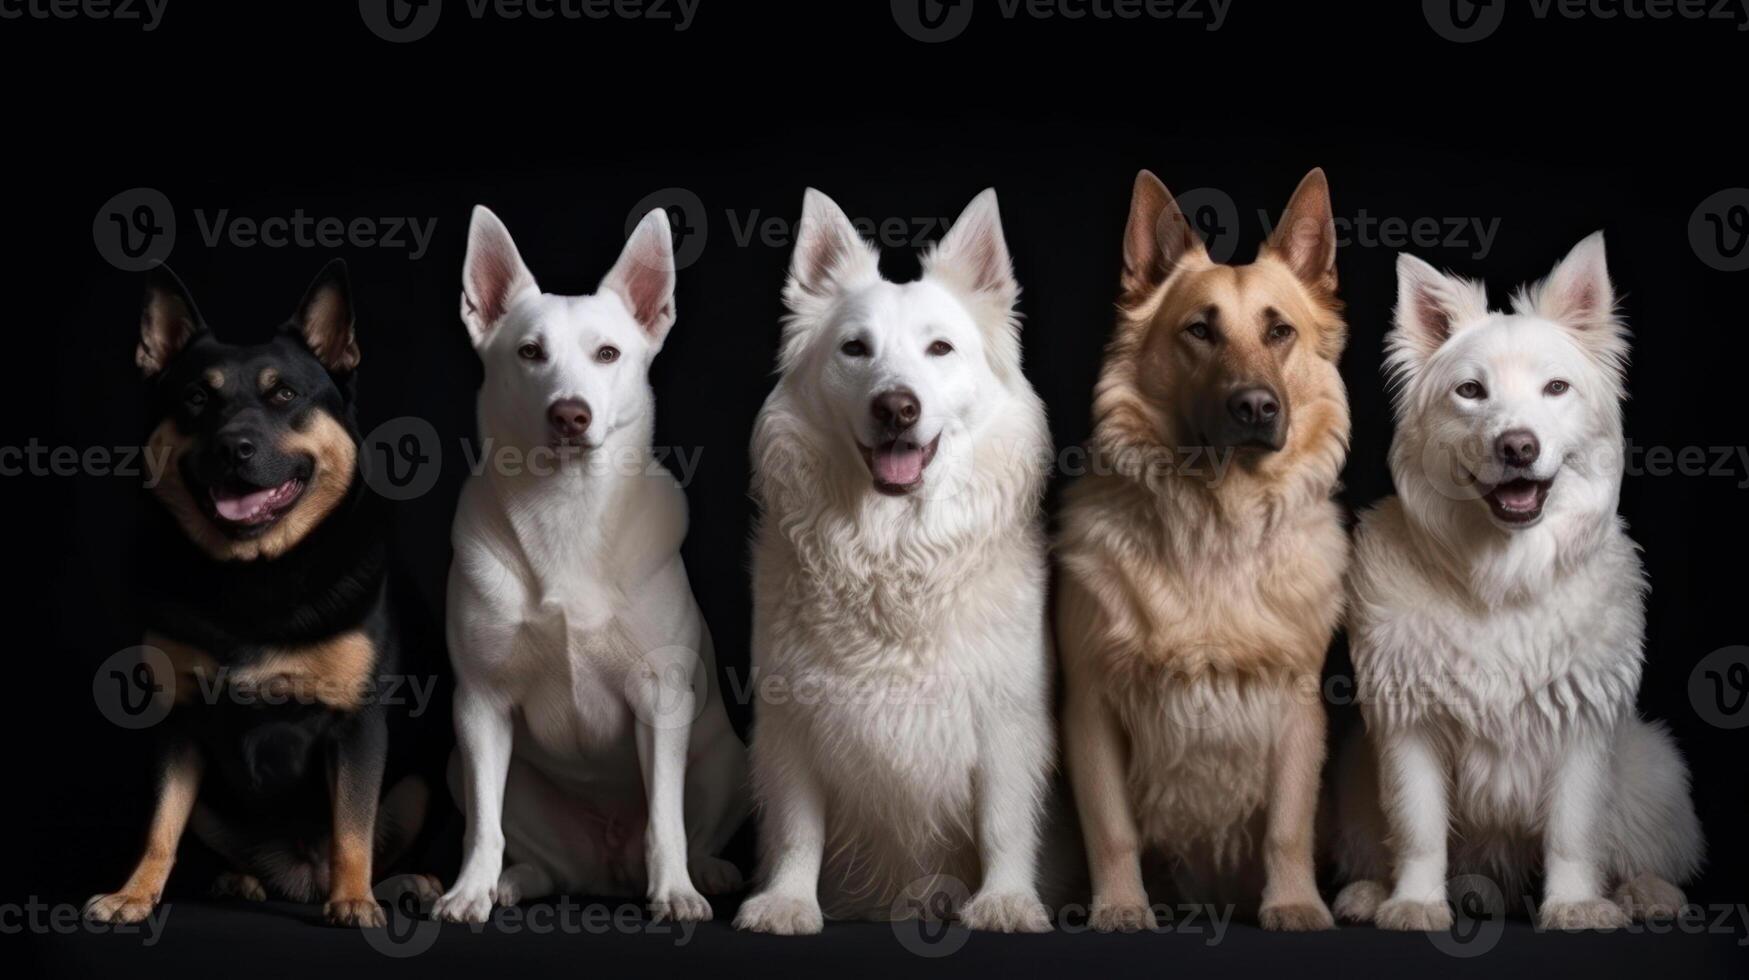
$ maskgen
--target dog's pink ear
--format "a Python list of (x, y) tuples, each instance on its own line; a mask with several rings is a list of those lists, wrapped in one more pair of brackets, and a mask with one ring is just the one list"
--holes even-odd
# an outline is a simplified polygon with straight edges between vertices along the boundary
[(354, 332), (355, 319), (349, 280), (344, 262), (336, 258), (323, 268), (309, 287), (290, 326), (321, 363), (333, 374), (348, 374), (359, 366), (361, 356)]
[(1521, 313), (1538, 316), (1578, 331), (1609, 330), (1616, 325), (1616, 298), (1609, 276), (1603, 232), (1599, 231), (1579, 242), (1544, 281), (1522, 290), (1514, 299), (1514, 309)]
[(135, 355), (136, 363), (146, 378), (152, 378), (162, 372), (174, 356), (205, 329), (188, 290), (167, 266), (159, 265), (150, 274), (141, 310), (140, 338)]
[(1204, 243), (1163, 183), (1149, 170), (1141, 170), (1135, 181), (1124, 239), (1121, 287), (1127, 304), (1142, 299), (1165, 281), (1179, 264), (1190, 256), (1206, 256)]
[(1334, 295), (1337, 287), (1336, 254), (1336, 236), (1329, 186), (1324, 172), (1319, 168), (1313, 170), (1302, 179), (1266, 245), (1266, 250), (1288, 265), (1303, 283), (1328, 295)]
[(946, 278), (963, 289), (984, 298), (1004, 310), (1011, 310), (1019, 297), (1019, 287), (1013, 272), (1011, 257), (1004, 236), (996, 192), (992, 187), (980, 193), (965, 209), (925, 261), (929, 272)]
[(819, 297), (829, 294), (834, 287), (854, 284), (878, 277), (878, 253), (860, 237), (852, 222), (832, 199), (812, 187), (805, 191), (802, 218), (797, 232), (789, 286), (786, 297), (793, 312), (808, 297)]
[(660, 346), (676, 319), (674, 292), (677, 274), (673, 250), (672, 229), (666, 212), (659, 208), (648, 213), (634, 229), (616, 264), (603, 280), (599, 289), (617, 294), (656, 346)]
[(477, 348), (484, 345), (498, 324), (520, 296), (537, 289), (534, 279), (523, 262), (507, 228), (495, 214), (483, 206), (476, 206), (472, 213), (466, 257), (464, 261), (461, 315)]
[(1394, 328), (1387, 339), (1389, 367), (1398, 372), (1411, 371), (1427, 361), (1458, 330), (1485, 319), (1489, 313), (1485, 288), (1481, 283), (1443, 274), (1427, 263), (1407, 253), (1399, 254), (1397, 265), (1399, 284)]

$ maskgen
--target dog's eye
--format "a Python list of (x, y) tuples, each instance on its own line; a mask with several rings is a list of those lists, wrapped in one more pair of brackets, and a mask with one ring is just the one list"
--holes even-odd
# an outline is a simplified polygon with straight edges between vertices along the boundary
[(861, 340), (850, 340), (841, 345), (840, 351), (845, 356), (858, 358), (868, 356), (868, 348)]
[(537, 342), (530, 341), (521, 345), (518, 350), (518, 354), (522, 359), (535, 362), (543, 361), (545, 357), (543, 347)]
[(954, 348), (951, 344), (945, 341), (938, 340), (932, 343), (927, 350), (928, 354), (932, 356), (944, 356), (953, 352)]
[(1189, 325), (1185, 328), (1185, 332), (1198, 340), (1207, 341), (1212, 338), (1212, 330), (1206, 322), (1198, 321)]
[(282, 384), (273, 389), (269, 396), (270, 401), (275, 404), (282, 405), (288, 404), (297, 398), (297, 392), (288, 386)]
[(1469, 400), (1478, 400), (1486, 397), (1486, 391), (1480, 383), (1473, 381), (1465, 381), (1456, 388), (1456, 393), (1459, 397)]
[(596, 353), (596, 360), (600, 363), (607, 364), (612, 363), (618, 360), (621, 352), (616, 348), (610, 345), (603, 345)]
[(1298, 331), (1292, 326), (1285, 323), (1279, 323), (1271, 327), (1267, 335), (1268, 342), (1274, 344), (1284, 343), (1292, 339)]
[(1571, 387), (1569, 383), (1563, 380), (1557, 379), (1549, 382), (1545, 389), (1545, 394), (1552, 396), (1559, 396), (1565, 394)]

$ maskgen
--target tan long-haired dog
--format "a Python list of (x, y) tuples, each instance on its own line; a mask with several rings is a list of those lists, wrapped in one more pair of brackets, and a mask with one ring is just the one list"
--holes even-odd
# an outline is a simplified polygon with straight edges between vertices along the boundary
[(1092, 926), (1101, 931), (1152, 928), (1149, 889), (1178, 901), (1230, 903), (1257, 914), (1266, 929), (1310, 930), (1334, 924), (1314, 882), (1313, 827), (1325, 747), (1325, 717), (1318, 685), (1328, 643), (1338, 622), (1348, 547), (1333, 493), (1346, 453), (1350, 416), (1336, 362), (1346, 339), (1336, 288), (1334, 228), (1326, 177), (1316, 169), (1304, 179), (1255, 263), (1243, 267), (1215, 264), (1164, 185), (1149, 171), (1138, 175), (1126, 233), (1120, 315), (1094, 399), (1093, 471), (1069, 490), (1062, 520), (1057, 628), (1066, 684), (1064, 744), (1093, 877)]

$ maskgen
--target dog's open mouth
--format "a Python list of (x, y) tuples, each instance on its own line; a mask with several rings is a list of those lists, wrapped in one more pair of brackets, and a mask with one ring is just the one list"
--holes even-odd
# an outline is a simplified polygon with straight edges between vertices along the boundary
[(1512, 525), (1526, 525), (1536, 522), (1541, 516), (1553, 480), (1540, 481), (1527, 478), (1519, 478), (1496, 485), (1483, 494), (1495, 518), (1503, 524)]
[(293, 478), (272, 487), (261, 488), (239, 483), (229, 483), (208, 488), (212, 516), (222, 525), (237, 529), (257, 529), (274, 523), (296, 504), (305, 489), (304, 480)]
[(911, 493), (922, 485), (924, 471), (934, 458), (940, 439), (939, 435), (925, 446), (904, 438), (883, 443), (872, 448), (858, 444), (873, 478), (875, 489), (880, 493), (895, 496)]

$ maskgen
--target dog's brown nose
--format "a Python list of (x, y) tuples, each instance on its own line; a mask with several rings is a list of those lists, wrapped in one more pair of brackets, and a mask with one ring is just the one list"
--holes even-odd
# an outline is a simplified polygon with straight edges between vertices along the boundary
[(920, 417), (921, 409), (920, 403), (914, 393), (905, 389), (897, 389), (875, 396), (871, 406), (871, 412), (875, 420), (887, 431), (894, 434), (901, 433), (914, 426)]
[(580, 399), (566, 399), (555, 402), (549, 409), (548, 416), (549, 424), (557, 435), (567, 438), (574, 438), (583, 435), (590, 423), (592, 416), (588, 404)]
[(1527, 430), (1512, 430), (1501, 435), (1497, 441), (1497, 449), (1501, 458), (1508, 466), (1525, 467), (1534, 463), (1540, 457), (1540, 444), (1535, 435)]

